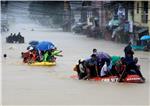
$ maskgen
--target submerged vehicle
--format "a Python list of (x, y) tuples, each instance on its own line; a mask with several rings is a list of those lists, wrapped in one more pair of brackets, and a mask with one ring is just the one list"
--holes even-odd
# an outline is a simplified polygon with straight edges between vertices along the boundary
[(145, 46), (141, 45), (132, 45), (130, 46), (134, 49), (132, 50), (138, 50), (136, 51), (140, 50), (142, 50), (140, 51), (144, 50)]
[(140, 38), (141, 44), (139, 45), (133, 45), (135, 44), (131, 45), (133, 49), (133, 50), (142, 51), (150, 51), (150, 35), (145, 35)]

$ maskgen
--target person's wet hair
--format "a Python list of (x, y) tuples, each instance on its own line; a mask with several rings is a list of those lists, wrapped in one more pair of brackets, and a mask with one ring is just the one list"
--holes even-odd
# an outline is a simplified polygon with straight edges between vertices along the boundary
[(136, 63), (138, 62), (138, 58), (136, 56), (134, 59), (135, 64)]
[(78, 63), (80, 64), (81, 63), (81, 59), (77, 61), (79, 62)]
[(85, 61), (81, 59), (79, 59), (78, 62), (80, 64), (84, 63)]
[(96, 50), (94, 47), (93, 52), (97, 52), (97, 48)]
[(120, 59), (122, 63), (125, 63), (125, 58), (124, 57), (120, 57), (122, 58)]
[(96, 58), (96, 56), (97, 55), (93, 54), (90, 56)]

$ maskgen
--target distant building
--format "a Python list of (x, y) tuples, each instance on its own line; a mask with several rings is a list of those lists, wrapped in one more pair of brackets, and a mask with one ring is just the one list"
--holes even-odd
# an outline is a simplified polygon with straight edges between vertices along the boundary
[(82, 7), (82, 1), (70, 1), (69, 4), (70, 2), (70, 6), (72, 18), (73, 18), (75, 23), (79, 22), (81, 19), (81, 11), (78, 9)]
[(150, 33), (150, 1), (134, 1), (134, 13), (133, 17), (134, 19), (133, 20), (135, 25), (139, 26), (143, 26), (148, 28), (149, 30), (149, 35)]
[[(132, 33), (137, 33), (137, 34), (139, 38), (145, 34), (150, 34), (150, 1), (115, 1), (109, 0), (107, 1), (70, 1), (71, 15), (71, 20), (74, 19), (74, 22), (79, 22), (88, 24), (86, 25), (89, 26), (93, 26), (90, 28), (96, 27), (102, 32), (102, 36), (106, 39), (110, 40), (112, 36), (113, 30), (108, 28), (110, 21), (114, 26), (116, 25), (115, 23), (119, 22), (119, 24), (120, 25), (116, 26), (121, 28), (115, 33), (122, 37), (125, 36), (127, 37), (121, 39), (125, 39), (123, 40), (128, 41), (129, 34)], [(120, 33), (121, 31), (121, 35)]]

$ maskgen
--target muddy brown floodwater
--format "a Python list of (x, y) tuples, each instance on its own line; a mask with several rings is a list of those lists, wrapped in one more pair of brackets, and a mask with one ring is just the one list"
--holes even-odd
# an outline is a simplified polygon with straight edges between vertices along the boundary
[[(139, 64), (141, 65), (141, 69), (142, 73), (146, 79), (146, 83), (142, 84), (113, 83), (109, 82), (82, 81), (69, 78), (71, 75), (76, 74), (73, 70), (74, 65), (77, 63), (78, 59), (83, 58), (87, 58), (91, 53), (93, 48), (97, 48), (100, 51), (104, 51), (112, 55), (117, 55), (124, 56), (123, 49), (125, 45), (116, 43), (110, 41), (98, 40), (92, 38), (88, 38), (82, 35), (78, 35), (71, 33), (63, 32), (55, 30), (50, 30), (47, 28), (35, 25), (29, 25), (17, 24), (16, 26), (14, 25), (8, 33), (2, 33), (2, 53), (7, 53), (8, 57), (6, 59), (2, 59), (2, 101), (3, 105), (72, 105), (132, 105), (149, 105), (149, 94), (150, 60), (150, 53), (146, 52), (139, 51), (135, 51), (135, 56), (139, 57)], [(23, 64), (20, 53), (26, 50), (29, 40), (48, 40), (54, 43), (57, 47), (59, 49), (63, 50), (63, 57), (57, 57), (57, 65), (52, 67), (44, 67), (30, 66)], [(16, 32), (20, 31), (25, 38), (25, 44), (7, 44), (4, 39), (9, 35), (11, 31)], [(31, 31), (32, 26), (36, 31)]]

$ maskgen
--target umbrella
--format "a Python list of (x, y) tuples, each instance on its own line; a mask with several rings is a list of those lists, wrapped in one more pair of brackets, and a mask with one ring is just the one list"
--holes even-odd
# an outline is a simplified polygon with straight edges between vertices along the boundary
[(100, 59), (101, 61), (102, 58), (106, 58), (110, 59), (111, 58), (110, 55), (104, 52), (99, 52), (96, 54), (99, 60)]
[(141, 37), (140, 40), (150, 40), (150, 35), (145, 35)]
[(36, 47), (38, 49), (42, 51), (54, 49), (52, 48), (55, 48), (54, 44), (50, 42), (46, 41), (42, 41), (41, 43), (40, 41)]
[(30, 41), (29, 44), (29, 45), (34, 46), (35, 46), (40, 42), (36, 41), (32, 40), (34, 41)]

